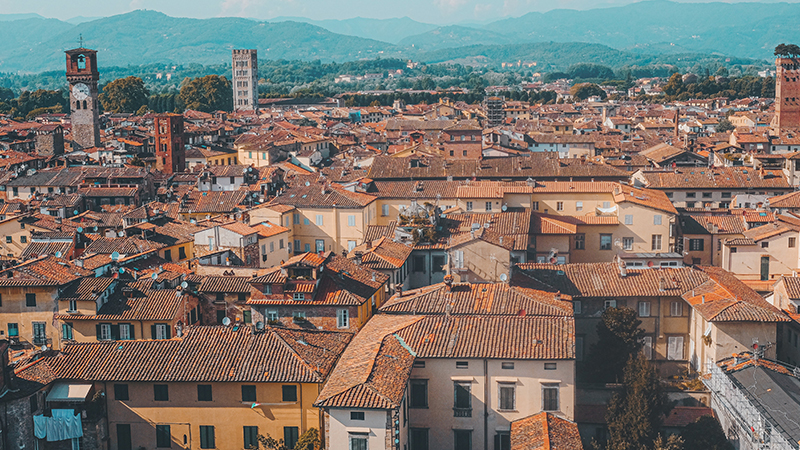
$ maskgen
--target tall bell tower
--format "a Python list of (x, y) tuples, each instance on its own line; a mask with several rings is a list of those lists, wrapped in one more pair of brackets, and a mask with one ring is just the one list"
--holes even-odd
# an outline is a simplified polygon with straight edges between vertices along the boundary
[(81, 47), (76, 49), (66, 51), (66, 75), (70, 91), (69, 99), (70, 103), (73, 149), (77, 150), (100, 146), (100, 139), (98, 91), (99, 72), (97, 66), (96, 51)]

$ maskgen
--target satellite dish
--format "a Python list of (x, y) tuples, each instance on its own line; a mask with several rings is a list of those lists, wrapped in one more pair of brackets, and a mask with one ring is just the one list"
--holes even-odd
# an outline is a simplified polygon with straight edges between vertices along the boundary
[(96, 226), (94, 226), (93, 229), (94, 231), (98, 231), (98, 227)]
[(151, 278), (154, 280), (156, 280), (158, 278), (158, 274), (154, 272), (154, 273), (151, 274)]
[(78, 226), (76, 230), (78, 233), (82, 233), (83, 232), (83, 228), (79, 226), (79, 228)]
[(118, 234), (119, 237), (123, 237), (124, 236), (124, 232), (123, 231), (119, 231)]
[(508, 278), (508, 276), (504, 273), (500, 275), (500, 279), (502, 282), (506, 282)]
[(48, 350), (48, 346), (47, 345), (43, 345), (41, 348), (41, 351), (46, 351)]
[(226, 326), (230, 325), (231, 321), (230, 318), (226, 317), (225, 316), (222, 320), (222, 324), (225, 326)]
[(250, 166), (248, 169), (248, 172), (252, 172), (253, 170), (252, 166), (251, 168)]
[(61, 258), (62, 254), (60, 251), (56, 251), (55, 253), (55, 257), (60, 258)]
[(180, 286), (184, 289), (188, 287), (188, 283), (184, 281), (185, 282), (182, 282)]
[(110, 256), (110, 257), (112, 261), (116, 261), (119, 259), (120, 255), (119, 253), (115, 251)]
[(125, 270), (124, 268), (119, 268), (119, 273), (122, 274), (126, 271)]
[(305, 184), (305, 186), (309, 186), (310, 184), (310, 182), (306, 181)]
[(506, 204), (504, 204), (503, 206), (502, 204), (501, 210), (503, 211), (507, 211), (508, 208)]
[(260, 321), (259, 320), (256, 324), (256, 329), (259, 330), (263, 330), (264, 328), (264, 323)]
[(73, 211), (74, 215), (75, 215), (79, 214), (79, 211), (77, 210), (75, 210)]

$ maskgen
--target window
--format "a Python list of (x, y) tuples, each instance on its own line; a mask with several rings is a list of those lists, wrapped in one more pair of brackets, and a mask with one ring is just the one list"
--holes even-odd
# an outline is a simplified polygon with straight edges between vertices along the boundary
[(427, 384), (427, 380), (417, 379), (412, 379), (410, 382), (409, 407), (412, 408), (428, 408)]
[(338, 309), (337, 312), (337, 328), (349, 328), (349, 311), (346, 309)]
[(583, 209), (583, 202), (581, 201), (577, 201), (576, 204), (576, 211), (582, 211)]
[(382, 205), (381, 210), (382, 212), (382, 216), (388, 216), (389, 214), (389, 205)]
[(689, 250), (692, 251), (703, 251), (704, 249), (704, 240), (702, 239), (690, 239), (689, 242)]
[(252, 322), (252, 312), (249, 310), (244, 310), (243, 313), (243, 322), (246, 324), (251, 324)]
[(672, 301), (670, 305), (670, 315), (674, 317), (679, 317), (683, 315), (682, 313), (682, 309), (683, 303), (679, 301)]
[(686, 207), (689, 208), (694, 208), (695, 206), (695, 202), (691, 202), (687, 201), (686, 203)]
[(300, 224), (300, 216), (298, 213), (294, 213), (293, 216), (293, 224)]
[(356, 216), (354, 215), (348, 215), (348, 226), (351, 227), (355, 227), (356, 225)]
[(365, 420), (365, 412), (361, 411), (354, 411), (350, 412), (350, 420), (357, 420), (361, 421)]
[(627, 225), (632, 225), (633, 223), (633, 215), (625, 215), (624, 218), (624, 224)]
[(684, 360), (683, 350), (684, 344), (684, 340), (683, 336), (669, 336), (668, 339), (667, 360)]
[(712, 198), (712, 193), (710, 192), (703, 192), (702, 194), (702, 198)]
[(245, 449), (256, 449), (259, 447), (258, 436), (258, 426), (243, 426), (243, 441)]
[(13, 237), (7, 235), (6, 238), (6, 243), (11, 244), (9, 243), (13, 243)]
[(294, 448), (297, 442), (299, 435), (299, 427), (284, 427), (284, 445), (288, 448)]
[(8, 336), (11, 337), (17, 337), (19, 336), (19, 332), (18, 325), (17, 323), (9, 323), (8, 326)]
[(256, 402), (256, 385), (241, 385), (242, 399), (243, 402)]
[(349, 450), (368, 450), (368, 433), (361, 433), (349, 432)]
[(557, 203), (556, 201), (556, 210), (559, 211), (563, 211), (563, 203), (562, 201), (558, 201)]
[(164, 384), (153, 384), (154, 392), (154, 401), (169, 401), (168, 385)]
[(472, 450), (472, 430), (454, 430), (454, 450)]
[(654, 225), (661, 225), (662, 223), (662, 215), (654, 215)]
[(171, 438), (170, 425), (156, 425), (156, 448), (171, 448)]
[(469, 365), (468, 361), (457, 361), (456, 364), (456, 368), (459, 369), (468, 369)]
[(410, 450), (429, 450), (429, 430), (426, 428), (409, 428), (409, 438)]
[(198, 401), (212, 401), (212, 385), (197, 385), (197, 395)]
[(468, 211), (472, 211), (473, 209), (473, 202), (469, 201), (467, 202), (466, 203), (466, 210)]
[(324, 251), (325, 243), (323, 239), (316, 239), (315, 242), (315, 250), (318, 254), (319, 253)]
[(604, 303), (604, 309), (612, 308), (616, 308), (617, 307), (617, 303), (616, 300), (605, 300)]
[(98, 337), (98, 340), (109, 340), (112, 338), (111, 331), (111, 324), (100, 324), (99, 327), (100, 333)]
[(606, 209), (610, 208), (610, 202), (606, 201), (602, 203), (602, 208)]
[(696, 193), (692, 192), (687, 192), (686, 194), (686, 198), (694, 198), (696, 197)]
[(577, 315), (582, 313), (582, 304), (580, 300), (574, 300), (573, 303), (574, 314), (576, 314)]
[(167, 261), (172, 261), (171, 253), (171, 249), (168, 249), (164, 251), (164, 259)]
[(182, 259), (186, 259), (186, 251), (185, 247), (180, 247), (178, 248), (179, 254), (179, 259), (184, 260)]
[(73, 324), (71, 323), (66, 323), (62, 324), (62, 339), (67, 340), (72, 340), (73, 338)]
[(471, 382), (454, 382), (454, 417), (471, 417)]
[(497, 431), (495, 435), (494, 442), (495, 440), (494, 449), (497, 450), (511, 450), (510, 437), (510, 431)]
[(611, 250), (612, 244), (612, 235), (610, 234), (601, 234), (600, 237), (600, 250)]
[(767, 241), (762, 241), (761, 244), (761, 248), (769, 248), (769, 242)]
[(36, 294), (34, 293), (26, 293), (26, 306), (29, 307), (35, 307), (36, 305)]
[(642, 342), (643, 345), (642, 348), (645, 359), (650, 360), (652, 359), (652, 337), (650, 336), (644, 336)]
[(585, 248), (585, 234), (583, 233), (579, 233), (575, 235), (575, 249), (578, 250), (584, 250)]
[(638, 303), (638, 311), (639, 317), (650, 317), (651, 307), (651, 305), (649, 301), (643, 301)]
[(115, 400), (121, 401), (125, 401), (129, 400), (129, 393), (127, 384), (114, 384), (114, 388)]
[(267, 318), (268, 322), (276, 322), (279, 320), (277, 311), (275, 310), (271, 310), (267, 312)]
[(425, 368), (426, 366), (426, 365), (425, 361), (421, 360), (415, 360), (413, 363), (413, 368)]
[(559, 388), (557, 384), (542, 384), (542, 411), (559, 411)]
[(499, 409), (508, 411), (515, 410), (515, 385), (510, 383), (501, 383), (497, 386), (499, 386), (498, 396), (499, 404)]
[(731, 192), (722, 192), (721, 195), (722, 198), (726, 198), (728, 199), (732, 197), (732, 196)]
[(300, 301), (305, 300), (304, 293), (299, 293), (295, 292), (294, 294), (293, 292), (293, 300), (298, 301)]
[(662, 236), (659, 234), (655, 234), (651, 236), (651, 250), (653, 251), (657, 251), (661, 250), (662, 246), (661, 244)]
[(493, 202), (489, 201), (485, 203), (485, 211), (492, 211), (492, 203)]
[(789, 237), (788, 240), (788, 247), (791, 248), (792, 248), (796, 247), (796, 238), (794, 237)]
[(169, 337), (167, 333), (167, 325), (165, 324), (156, 324), (155, 326), (154, 324), (155, 330), (155, 339), (168, 339)]
[(426, 271), (425, 268), (425, 257), (423, 256), (414, 256), (412, 260), (413, 272), (420, 272), (424, 273)]
[(628, 251), (633, 250), (634, 238), (632, 237), (623, 237), (623, 250), (624, 250)]
[(323, 226), (324, 221), (323, 220), (323, 215), (317, 213), (315, 222), (317, 226)]
[(545, 363), (544, 365), (544, 369), (547, 370), (556, 370), (557, 368), (557, 363), (551, 362), (553, 363)]
[(117, 450), (132, 450), (132, 441), (131, 428), (130, 424), (116, 424), (117, 438)]
[(269, 243), (269, 252), (271, 253), (275, 251), (275, 245), (274, 241)]
[(287, 402), (297, 402), (297, 385), (282, 385), (282, 401)]
[(532, 210), (537, 211), (539, 210), (539, 203), (538, 201), (534, 201), (533, 203), (532, 201)]
[(199, 426), (200, 436), (200, 449), (209, 449), (216, 448), (215, 443), (214, 426), (204, 426)]
[(27, 236), (24, 236), (24, 235), (20, 237), (20, 242), (23, 243), (27, 243)]

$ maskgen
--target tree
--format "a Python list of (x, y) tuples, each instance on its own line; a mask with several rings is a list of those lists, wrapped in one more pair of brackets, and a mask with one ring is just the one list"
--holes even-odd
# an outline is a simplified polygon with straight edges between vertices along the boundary
[(381, 105), (380, 101), (376, 100), (374, 100), (368, 105), (371, 107), (380, 107)]
[(0, 101), (11, 100), (15, 98), (15, 94), (14, 93), (10, 88), (0, 87)]
[(734, 125), (727, 119), (723, 118), (724, 119), (720, 119), (718, 124), (716, 128), (716, 132), (726, 132), (735, 129)]
[(684, 441), (684, 450), (733, 450), (733, 446), (727, 439), (725, 433), (717, 420), (711, 416), (703, 416), (685, 427), (681, 435)]
[(210, 112), (218, 110), (229, 111), (233, 109), (233, 96), (231, 83), (225, 76), (209, 75), (185, 82), (180, 91), (179, 98), (185, 109), (190, 109), (205, 112)]
[(588, 360), (588, 367), (593, 373), (595, 382), (615, 382), (620, 380), (624, 374), (623, 370), (627, 362), (641, 351), (644, 332), (640, 327), (642, 321), (637, 319), (634, 309), (612, 307), (605, 310), (601, 316), (601, 321), (597, 324), (598, 341), (592, 348)]
[(625, 365), (623, 387), (618, 393), (614, 394), (609, 404), (606, 416), (609, 432), (608, 450), (641, 450), (652, 448), (657, 438), (664, 416), (670, 410), (667, 397), (661, 385), (660, 378), (655, 368), (640, 354), (631, 358)]
[(114, 80), (104, 86), (99, 98), (104, 110), (116, 113), (134, 113), (144, 106), (148, 105), (149, 91), (145, 86), (143, 80), (138, 77), (130, 76), (128, 77)]
[(607, 95), (606, 95), (605, 91), (596, 84), (592, 83), (584, 83), (580, 84), (577, 84), (571, 87), (570, 92), (572, 96), (580, 100), (585, 100), (593, 96), (598, 96), (602, 99), (605, 99)]
[(671, 435), (665, 440), (660, 433), (653, 443), (653, 450), (685, 450), (684, 442), (681, 436), (675, 435)]
[(283, 439), (276, 440), (269, 435), (258, 435), (258, 442), (268, 450), (321, 450), (321, 442), (318, 430), (314, 428), (310, 428), (298, 438), (298, 440), (294, 447), (290, 448), (286, 447)]
[(681, 93), (683, 89), (683, 84), (682, 75), (679, 73), (674, 73), (669, 79), (666, 85), (662, 89), (665, 94), (669, 96), (675, 96)]

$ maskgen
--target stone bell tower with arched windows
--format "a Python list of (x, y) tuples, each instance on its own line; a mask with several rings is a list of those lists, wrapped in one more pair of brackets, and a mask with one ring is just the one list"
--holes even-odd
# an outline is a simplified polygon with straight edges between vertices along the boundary
[(73, 145), (73, 149), (77, 150), (100, 146), (100, 138), (98, 92), (99, 73), (97, 68), (96, 51), (84, 48), (78, 48), (66, 51), (66, 75), (70, 91), (69, 99), (70, 105), (71, 132)]

